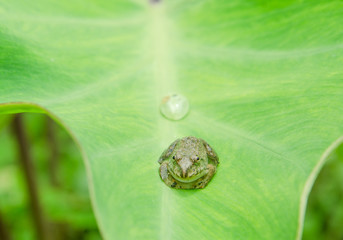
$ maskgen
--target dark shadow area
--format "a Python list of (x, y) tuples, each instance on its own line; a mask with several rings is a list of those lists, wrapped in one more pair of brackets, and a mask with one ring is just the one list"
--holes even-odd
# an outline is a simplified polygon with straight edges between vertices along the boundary
[(163, 0), (149, 0), (151, 4), (156, 4), (161, 2)]
[(67, 132), (44, 114), (26, 113), (27, 114), (0, 115), (0, 218), (0, 239), (8, 240), (15, 239), (72, 240), (97, 240), (101, 238), (91, 206), (87, 183), (86, 173), (80, 152)]

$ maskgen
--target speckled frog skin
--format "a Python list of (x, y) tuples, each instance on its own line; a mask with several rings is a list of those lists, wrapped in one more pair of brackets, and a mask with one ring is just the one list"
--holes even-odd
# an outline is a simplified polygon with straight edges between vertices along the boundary
[(190, 136), (175, 140), (164, 152), (163, 152), (158, 161), (161, 164), (159, 170), (160, 177), (165, 183), (167, 185), (172, 188), (183, 189), (195, 189), (204, 188), (215, 174), (217, 166), (219, 162), (218, 156), (205, 140)]

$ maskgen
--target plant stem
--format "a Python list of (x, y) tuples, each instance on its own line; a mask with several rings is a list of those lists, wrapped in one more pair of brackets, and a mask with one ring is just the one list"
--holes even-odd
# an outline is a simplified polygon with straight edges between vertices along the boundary
[(32, 157), (30, 151), (30, 147), (25, 130), (23, 124), (22, 114), (16, 114), (13, 120), (13, 129), (16, 140), (17, 140), (20, 157), (19, 156), (20, 163), (24, 172), (24, 176), (26, 181), (30, 205), (36, 230), (37, 239), (42, 240), (48, 240), (47, 233), (47, 224), (44, 219), (42, 208), (39, 200), (37, 184), (35, 176), (35, 171), (33, 165)]
[(0, 239), (5, 240), (11, 240), (10, 234), (2, 217), (2, 215), (0, 212)]
[(55, 187), (59, 187), (60, 185), (58, 179), (58, 166), (59, 160), (58, 162), (59, 152), (59, 148), (58, 143), (56, 139), (55, 123), (51, 118), (47, 117), (46, 116), (47, 128), (47, 141), (50, 151), (49, 164), (49, 176), (51, 184)]

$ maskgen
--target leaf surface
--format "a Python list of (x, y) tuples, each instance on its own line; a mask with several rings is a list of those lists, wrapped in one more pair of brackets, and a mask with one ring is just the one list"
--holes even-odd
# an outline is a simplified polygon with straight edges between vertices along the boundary
[[(151, 3), (143, 0), (91, 1), (66, 1), (56, 0), (27, 2), (17, 1), (0, 1), (0, 104), (0, 113), (30, 111), (47, 112), (68, 129), (82, 151), (87, 169), (94, 208), (104, 239), (293, 239), (301, 235), (301, 213), (305, 210), (300, 201), (306, 182), (326, 148), (342, 135), (343, 69), (343, 1), (284, 1), (238, 0), (231, 1), (207, 0), (168, 0)], [(209, 185), (203, 190), (172, 190), (159, 180), (157, 160), (164, 149), (176, 138), (189, 135), (204, 138), (217, 152), (221, 161), (217, 173)], [(190, 100), (190, 112), (182, 121), (169, 121), (161, 116), (158, 109), (161, 99), (169, 93), (181, 93)]]

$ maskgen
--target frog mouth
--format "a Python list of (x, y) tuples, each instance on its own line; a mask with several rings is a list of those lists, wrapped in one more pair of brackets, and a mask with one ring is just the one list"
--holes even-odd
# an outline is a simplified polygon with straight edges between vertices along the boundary
[(170, 171), (170, 172), (174, 179), (175, 179), (180, 182), (188, 183), (193, 182), (199, 179), (205, 175), (206, 173), (206, 171), (202, 171), (199, 173), (190, 177), (183, 178), (183, 177), (178, 176), (172, 171)]

